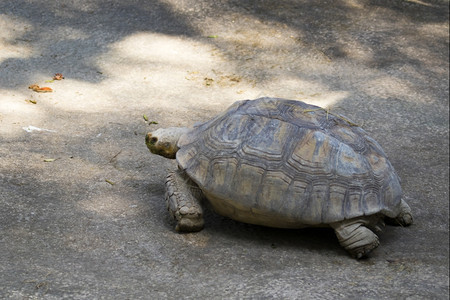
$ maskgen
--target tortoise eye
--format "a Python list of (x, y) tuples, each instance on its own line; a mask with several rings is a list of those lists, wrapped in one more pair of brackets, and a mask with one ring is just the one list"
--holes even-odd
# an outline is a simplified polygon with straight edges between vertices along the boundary
[(158, 138), (154, 137), (153, 136), (150, 140), (151, 145), (152, 144), (155, 144), (158, 140)]

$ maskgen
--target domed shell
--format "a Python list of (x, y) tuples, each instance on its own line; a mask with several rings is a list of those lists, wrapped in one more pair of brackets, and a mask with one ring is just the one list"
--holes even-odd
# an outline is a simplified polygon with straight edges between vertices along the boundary
[(179, 165), (202, 190), (213, 207), (218, 213), (239, 221), (268, 226), (290, 228), (328, 224), (348, 219), (380, 213), (392, 217), (398, 216), (401, 197), (401, 189), (399, 179), (383, 150), (377, 142), (368, 136), (366, 132), (343, 117), (332, 114), (321, 108), (298, 101), (270, 98), (236, 102), (227, 110), (211, 120), (197, 126), (180, 138), (178, 145), (180, 149), (176, 156)]

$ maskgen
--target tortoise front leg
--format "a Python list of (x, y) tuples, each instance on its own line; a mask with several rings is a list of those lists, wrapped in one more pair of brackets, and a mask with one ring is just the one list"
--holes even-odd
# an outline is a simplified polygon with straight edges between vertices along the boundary
[(202, 230), (204, 225), (203, 212), (201, 204), (203, 194), (197, 185), (186, 175), (184, 171), (179, 170), (174, 172), (169, 173), (166, 179), (166, 192), (165, 196), (168, 210), (173, 217), (177, 220), (176, 231), (193, 232)]

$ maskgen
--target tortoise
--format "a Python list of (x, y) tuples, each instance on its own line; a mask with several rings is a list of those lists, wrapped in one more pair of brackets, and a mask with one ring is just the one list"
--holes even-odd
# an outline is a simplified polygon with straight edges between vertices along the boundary
[(379, 239), (375, 232), (379, 233), (386, 221), (404, 226), (412, 224), (413, 219), (410, 207), (402, 198), (402, 191), (399, 178), (380, 145), (361, 128), (342, 116), (330, 113), (325, 109), (299, 101), (267, 97), (254, 100), (237, 101), (224, 112), (210, 120), (190, 128), (172, 128), (159, 129), (146, 135), (146, 145), (152, 153), (177, 160), (178, 170), (169, 173), (166, 180), (166, 199), (168, 210), (177, 222), (175, 230), (189, 232), (200, 231), (204, 226), (202, 205), (206, 199), (218, 214), (241, 222), (278, 228), (329, 227), (333, 228), (341, 245), (355, 258), (364, 257), (379, 245)]

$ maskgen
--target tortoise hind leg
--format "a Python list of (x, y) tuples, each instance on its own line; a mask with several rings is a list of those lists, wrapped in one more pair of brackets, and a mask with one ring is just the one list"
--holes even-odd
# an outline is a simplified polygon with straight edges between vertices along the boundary
[[(369, 224), (368, 220), (362, 219), (353, 219), (331, 224), (332, 228), (334, 229), (341, 246), (345, 248), (353, 257), (358, 259), (367, 256), (367, 254), (377, 247), (379, 246), (379, 240), (377, 235), (371, 230), (367, 227)], [(374, 226), (370, 226), (377, 230), (381, 229), (376, 225)]]
[(186, 175), (184, 171), (179, 170), (174, 172), (169, 173), (166, 179), (166, 194), (165, 196), (168, 210), (177, 222), (176, 231), (193, 232), (202, 230), (204, 225), (203, 214), (201, 203), (203, 195), (198, 186)]
[(413, 218), (411, 209), (407, 203), (402, 199), (400, 205), (400, 213), (394, 218), (386, 218), (387, 223), (391, 225), (410, 226), (413, 222)]

